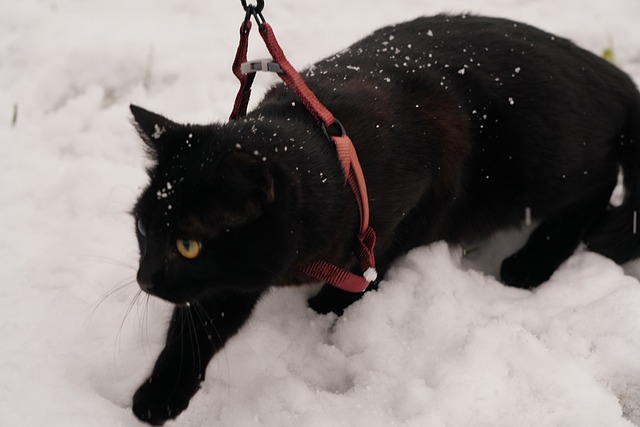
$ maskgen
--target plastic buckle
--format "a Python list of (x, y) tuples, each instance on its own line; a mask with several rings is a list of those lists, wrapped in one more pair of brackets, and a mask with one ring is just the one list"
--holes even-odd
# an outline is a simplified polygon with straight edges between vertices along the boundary
[(247, 74), (254, 73), (260, 71), (274, 72), (279, 74), (283, 72), (282, 68), (275, 62), (270, 59), (262, 59), (258, 60), (248, 61), (241, 64), (241, 72), (246, 75)]

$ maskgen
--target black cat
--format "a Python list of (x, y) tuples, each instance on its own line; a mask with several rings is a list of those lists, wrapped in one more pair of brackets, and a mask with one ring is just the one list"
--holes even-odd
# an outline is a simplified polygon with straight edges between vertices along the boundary
[[(345, 50), (306, 69), (302, 76), (316, 95), (343, 124), (354, 143), (369, 187), (371, 222), (379, 237), (374, 249), (381, 278), (395, 259), (414, 247), (441, 240), (457, 245), (485, 238), (500, 229), (520, 226), (527, 214), (540, 223), (523, 248), (502, 262), (501, 279), (505, 284), (529, 289), (545, 281), (581, 242), (621, 263), (640, 255), (636, 226), (640, 157), (640, 95), (630, 78), (611, 64), (567, 41), (521, 23), (484, 17), (439, 15), (381, 29)], [(294, 94), (281, 83), (270, 90), (258, 107), (246, 117), (225, 124), (181, 125), (132, 105), (131, 109), (137, 128), (155, 162), (149, 171), (150, 182), (133, 209), (141, 255), (138, 280), (142, 290), (176, 304), (166, 341), (151, 374), (134, 395), (133, 410), (141, 420), (158, 425), (184, 411), (203, 379), (208, 362), (247, 320), (260, 296), (273, 286), (298, 285), (311, 281), (299, 270), (320, 258), (349, 269), (355, 266), (354, 242), (359, 223), (357, 204), (341, 173), (334, 146)], [(340, 312), (359, 297), (326, 285), (309, 303), (319, 313)], [(620, 170), (624, 173), (625, 197), (622, 205), (614, 208), (608, 203)]]

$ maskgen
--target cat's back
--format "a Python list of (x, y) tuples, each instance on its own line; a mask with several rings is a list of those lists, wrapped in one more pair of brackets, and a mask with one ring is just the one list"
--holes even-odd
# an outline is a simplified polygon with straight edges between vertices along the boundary
[[(516, 98), (529, 100), (528, 105), (520, 104), (519, 114), (542, 114), (549, 104), (560, 103), (568, 107), (584, 109), (587, 114), (592, 113), (608, 103), (612, 111), (619, 112), (625, 100), (635, 96), (637, 90), (632, 80), (614, 65), (568, 40), (526, 24), (506, 19), (471, 15), (449, 15), (441, 14), (384, 27), (341, 51), (316, 63), (302, 71), (303, 78), (328, 108), (341, 112), (345, 104), (361, 103), (371, 107), (384, 102), (387, 109), (398, 109), (403, 102), (440, 92), (462, 107), (468, 115), (478, 110), (478, 106), (506, 111), (517, 102)], [(265, 99), (271, 101), (289, 103), (294, 96), (279, 85)]]
[[(600, 169), (609, 169), (601, 160), (611, 149), (613, 139), (627, 123), (630, 112), (640, 106), (640, 96), (632, 80), (615, 66), (570, 41), (526, 24), (503, 19), (468, 15), (436, 15), (382, 28), (348, 48), (312, 66), (304, 75), (318, 96), (345, 124), (359, 152), (372, 193), (399, 192), (409, 179), (405, 173), (389, 191), (389, 178), (399, 175), (391, 164), (412, 165), (404, 170), (418, 170), (440, 151), (451, 155), (444, 164), (464, 164), (464, 169), (442, 175), (462, 177), (469, 196), (456, 198), (455, 212), (464, 218), (472, 208), (482, 218), (505, 218), (502, 200), (518, 199), (524, 188), (532, 189), (522, 206), (531, 206), (530, 200), (546, 200), (533, 206), (544, 214), (547, 204), (559, 204), (574, 193), (576, 187), (596, 185), (600, 179)], [(411, 182), (427, 179), (416, 173)], [(551, 198), (544, 190), (548, 188), (555, 189)], [(467, 230), (458, 230), (460, 235), (474, 234)], [(514, 215), (522, 215), (519, 206)], [(558, 183), (558, 176), (567, 178)], [(590, 150), (584, 150), (586, 140)]]
[(470, 15), (436, 15), (382, 28), (340, 53), (321, 62), (327, 69), (358, 70), (387, 83), (404, 76), (420, 75), (431, 69), (443, 77), (442, 86), (466, 86), (463, 78), (473, 74), (469, 84), (490, 83), (497, 89), (522, 81), (524, 71), (529, 85), (545, 83), (556, 78), (591, 83), (599, 87), (623, 91), (634, 85), (631, 80), (622, 72), (607, 61), (583, 49), (566, 39), (526, 24), (505, 19)]

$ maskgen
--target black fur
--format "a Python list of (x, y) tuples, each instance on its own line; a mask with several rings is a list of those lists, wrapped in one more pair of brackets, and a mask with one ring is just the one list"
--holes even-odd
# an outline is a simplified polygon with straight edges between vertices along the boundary
[[(631, 80), (613, 65), (567, 41), (518, 22), (482, 17), (440, 15), (382, 29), (345, 50), (312, 66), (302, 74), (318, 98), (341, 120), (357, 149), (368, 185), (372, 225), (379, 235), (375, 250), (378, 269), (382, 277), (394, 259), (415, 247), (440, 240), (458, 244), (480, 240), (501, 229), (520, 226), (528, 209), (539, 225), (523, 248), (502, 263), (501, 278), (507, 285), (530, 288), (546, 280), (583, 240), (589, 248), (622, 262), (640, 255), (639, 237), (633, 233), (633, 216), (638, 207), (640, 119), (640, 95)], [(149, 172), (150, 182), (134, 208), (141, 254), (138, 280), (145, 291), (177, 304), (164, 348), (149, 378), (134, 395), (133, 411), (140, 419), (158, 425), (184, 411), (203, 378), (208, 361), (246, 321), (259, 297), (271, 286), (304, 284), (310, 280), (298, 271), (313, 260), (324, 259), (350, 269), (356, 263), (352, 252), (358, 223), (357, 204), (340, 171), (335, 150), (298, 99), (281, 84), (269, 91), (259, 106), (245, 118), (227, 124), (181, 125), (132, 105), (135, 123), (155, 162)], [(309, 302), (317, 312), (341, 312), (358, 297), (327, 286)], [(201, 242), (201, 253), (194, 260), (180, 256), (175, 247), (177, 238)], [(621, 168), (627, 193), (621, 207), (609, 207), (609, 199)]]

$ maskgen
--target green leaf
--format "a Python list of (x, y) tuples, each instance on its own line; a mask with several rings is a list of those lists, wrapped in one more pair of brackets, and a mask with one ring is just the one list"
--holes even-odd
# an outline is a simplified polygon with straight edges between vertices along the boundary
[(602, 52), (602, 56), (603, 58), (611, 63), (615, 63), (615, 56), (613, 44), (613, 43), (610, 37), (609, 40), (609, 46)]

